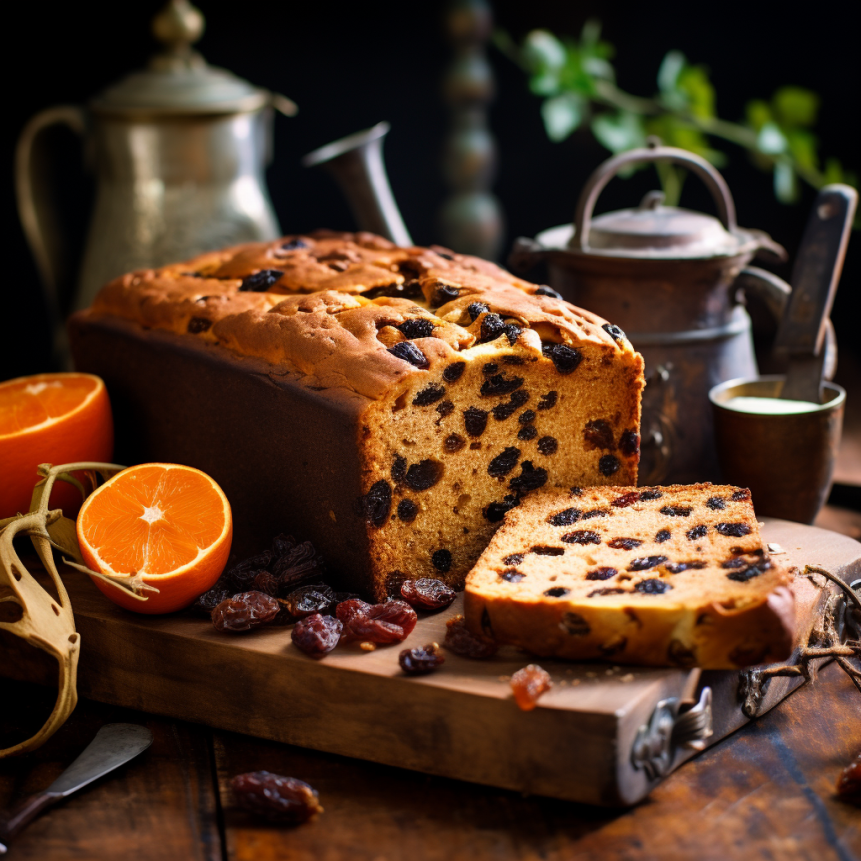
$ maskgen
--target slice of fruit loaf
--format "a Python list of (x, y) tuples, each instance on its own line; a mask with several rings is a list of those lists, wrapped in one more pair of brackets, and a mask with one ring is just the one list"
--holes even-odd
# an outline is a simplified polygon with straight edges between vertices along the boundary
[(576, 659), (610, 659), (615, 663), (731, 669), (786, 658), (792, 649), (795, 623), (794, 601), (788, 570), (769, 557), (762, 543), (748, 489), (700, 484), (663, 487), (598, 487), (536, 494), (506, 515), (505, 522), (466, 579), (465, 622), (471, 630), (540, 655)]

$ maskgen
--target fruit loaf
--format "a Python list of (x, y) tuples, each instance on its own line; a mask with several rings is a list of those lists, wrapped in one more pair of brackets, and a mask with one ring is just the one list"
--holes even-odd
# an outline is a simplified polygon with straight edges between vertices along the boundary
[(519, 280), (493, 264), (438, 248), (400, 248), (372, 234), (317, 233), (204, 254), (187, 262), (124, 275), (102, 289), (91, 308), (72, 317), (70, 332), (76, 367), (103, 375), (112, 396), (127, 460), (178, 461), (204, 470), (222, 485), (236, 513), (236, 548), (252, 551), (287, 526), (321, 547), (350, 585), (379, 601), (404, 578), (437, 577), (458, 588), (507, 511), (540, 488), (636, 483), (643, 362), (618, 328), (559, 299), (550, 289)]
[(537, 655), (577, 659), (607, 659), (617, 663), (728, 669), (787, 658), (792, 648), (795, 623), (790, 574), (763, 548), (748, 489), (699, 483), (693, 486), (580, 488), (535, 494), (510, 513), (466, 579), (465, 624), (474, 633), (493, 637), (497, 642), (518, 645)]

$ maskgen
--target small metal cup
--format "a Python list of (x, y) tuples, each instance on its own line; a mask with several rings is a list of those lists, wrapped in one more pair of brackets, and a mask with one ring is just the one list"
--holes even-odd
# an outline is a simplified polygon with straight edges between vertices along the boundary
[(736, 396), (778, 398), (784, 384), (785, 376), (765, 376), (752, 380), (737, 379), (728, 381), (711, 388), (709, 395), (713, 410), (719, 463), (724, 480), (730, 484), (750, 488), (757, 514), (812, 524), (828, 496), (832, 483), (835, 460), (841, 434), (846, 392), (839, 385), (823, 381), (821, 406), (811, 412), (777, 415), (748, 413), (726, 407), (726, 403)]

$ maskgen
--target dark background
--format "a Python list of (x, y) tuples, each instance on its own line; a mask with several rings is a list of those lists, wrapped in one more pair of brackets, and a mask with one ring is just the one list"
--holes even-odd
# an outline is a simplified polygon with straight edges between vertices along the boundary
[[(327, 176), (300, 167), (299, 157), (322, 144), (385, 119), (393, 125), (384, 150), (392, 186), (414, 240), (420, 245), (439, 241), (435, 218), (446, 192), (439, 169), (439, 155), (448, 120), (439, 86), (450, 52), (443, 29), (443, 2), (338, 4), (198, 1), (208, 25), (198, 48), (210, 63), (228, 68), (256, 84), (291, 96), (301, 107), (296, 119), (276, 118), (274, 162), (267, 173), (270, 190), (284, 233), (323, 227), (350, 229), (354, 224), (340, 192)], [(629, 92), (651, 96), (660, 60), (673, 47), (710, 69), (720, 117), (738, 119), (748, 98), (769, 98), (778, 87), (792, 83), (820, 93), (820, 153), (859, 169), (859, 88), (857, 33), (848, 1), (799, 6), (758, 2), (710, 4), (665, 0), (659, 4), (618, 0), (572, 2), (495, 0), (495, 22), (519, 40), (532, 28), (544, 27), (558, 34), (577, 34), (588, 17), (602, 20), (604, 37), (616, 46), (619, 85)], [(11, 169), (15, 138), (32, 113), (58, 103), (80, 103), (145, 62), (156, 48), (148, 26), (161, 3), (132, 0), (122, 4), (99, 2), (29, 4), (17, 9), (19, 20), (7, 34), (7, 88), (12, 106), (3, 158), (8, 166), (3, 201), (9, 222), (0, 353), (0, 379), (51, 369), (48, 328), (37, 275), (17, 220)], [(495, 189), (505, 209), (507, 223), (506, 254), (512, 240), (570, 220), (579, 191), (589, 173), (609, 154), (585, 132), (557, 145), (548, 141), (539, 117), (539, 100), (529, 93), (524, 74), (493, 48), (488, 49), (498, 85), (489, 120), (498, 142), (500, 163)], [(786, 206), (775, 202), (770, 176), (751, 167), (744, 152), (725, 148), (731, 160), (723, 172), (735, 196), (740, 224), (765, 230), (794, 254), (814, 195), (806, 188), (800, 205)], [(81, 148), (71, 133), (57, 132), (56, 186), (73, 253), (82, 246), (92, 197), (91, 178), (81, 170)], [(852, 239), (834, 314), (841, 350), (861, 355), (857, 330), (861, 249), (857, 232)], [(644, 170), (631, 179), (610, 183), (598, 209), (633, 206), (657, 179)], [(712, 211), (707, 197), (690, 179), (681, 203)], [(770, 267), (788, 279), (790, 266)]]

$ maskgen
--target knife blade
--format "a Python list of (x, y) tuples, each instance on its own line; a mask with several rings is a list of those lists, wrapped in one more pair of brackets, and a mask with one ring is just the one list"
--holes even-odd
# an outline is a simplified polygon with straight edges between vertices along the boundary
[(97, 733), (93, 740), (84, 750), (47, 789), (25, 799), (10, 810), (0, 815), (0, 854), (6, 853), (8, 842), (43, 810), (117, 768), (140, 754), (152, 744), (153, 736), (149, 729), (140, 725), (117, 723), (104, 725)]

